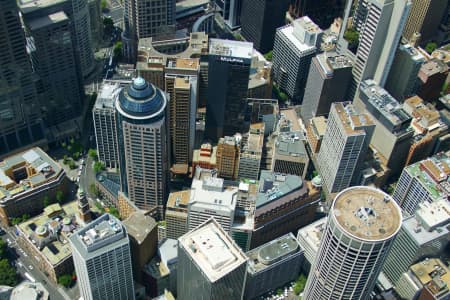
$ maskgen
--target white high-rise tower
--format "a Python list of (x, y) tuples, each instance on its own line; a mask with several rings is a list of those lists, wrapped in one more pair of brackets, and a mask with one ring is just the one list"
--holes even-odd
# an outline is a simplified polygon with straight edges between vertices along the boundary
[(386, 257), (397, 233), (401, 229), (402, 220), (401, 209), (391, 197), (380, 190), (365, 186), (358, 186), (345, 189), (337, 195), (331, 208), (319, 249), (309, 275), (303, 298), (307, 300), (362, 299), (368, 299), (374, 287), (377, 278), (383, 266)]

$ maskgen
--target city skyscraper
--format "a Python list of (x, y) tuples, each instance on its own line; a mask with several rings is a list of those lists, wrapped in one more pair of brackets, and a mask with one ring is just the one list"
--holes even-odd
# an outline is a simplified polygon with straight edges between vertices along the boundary
[(412, 118), (405, 110), (400, 103), (396, 100), (373, 80), (366, 80), (360, 83), (359, 92), (353, 103), (359, 112), (367, 114), (376, 126), (370, 143), (373, 148), (377, 151), (377, 155), (382, 157), (382, 162), (389, 168), (391, 172), (388, 176), (394, 176), (400, 174), (404, 166), (411, 145), (411, 141), (414, 131), (410, 126)]
[(229, 232), (233, 222), (236, 208), (238, 188), (236, 187), (224, 187), (224, 179), (215, 177), (206, 177), (201, 179), (194, 179), (191, 188), (191, 194), (188, 206), (188, 230), (192, 230), (207, 220), (212, 217), (219, 223), (226, 232)]
[(137, 56), (137, 50), (139, 38), (140, 39), (157, 36), (163, 34), (167, 34), (175, 32), (175, 0), (125, 0), (123, 4), (124, 8), (124, 24), (122, 36), (123, 44), (123, 52), (126, 59), (131, 63), (135, 63)]
[(231, 136), (242, 130), (244, 118), (243, 113), (247, 96), (250, 68), (253, 50), (252, 43), (227, 40), (213, 39), (209, 39), (209, 46), (208, 96), (207, 102), (205, 131), (206, 137), (216, 143), (222, 136)]
[(5, 0), (0, 0), (0, 46), (1, 50), (0, 63), (0, 157), (11, 151), (27, 146), (31, 144), (42, 146), (46, 146), (47, 142), (45, 138), (44, 129), (40, 110), (35, 88), (32, 77), (32, 68), (26, 50), (26, 43), (19, 16), (17, 5), (15, 1)]
[(51, 11), (44, 8), (42, 12), (38, 14), (34, 11), (31, 13), (22, 13), (26, 30), (32, 63), (34, 71), (40, 77), (36, 84), (40, 92), (39, 98), (45, 124), (49, 127), (60, 124), (80, 116), (83, 106), (84, 91), (82, 81), (81, 70), (77, 64), (76, 56), (76, 40), (71, 29), (71, 21), (63, 10), (47, 14), (46, 10)]
[(94, 61), (94, 55), (92, 43), (90, 18), (88, 0), (59, 0), (55, 1), (37, 0), (19, 0), (18, 2), (24, 19), (32, 19), (40, 17), (45, 17), (48, 15), (53, 14), (59, 11), (63, 11), (70, 20), (72, 35), (74, 39), (75, 55), (77, 63), (83, 78), (85, 78), (93, 72), (96, 65)]
[(198, 94), (199, 84), (198, 78), (199, 74), (199, 59), (178, 58), (168, 60), (166, 65), (164, 82), (165, 86), (165, 91), (169, 96), (170, 119), (169, 123), (171, 148), (172, 152), (172, 172), (176, 174), (187, 174), (189, 169), (188, 167), (192, 159), (195, 137), (195, 121), (199, 92)]
[(246, 40), (252, 42), (255, 48), (262, 53), (266, 53), (273, 48), (276, 29), (284, 25), (287, 8), (288, 8), (289, 0), (248, 0), (243, 2), (241, 22), (241, 34)]
[(292, 99), (294, 103), (299, 103), (303, 100), (304, 90), (312, 57), (320, 46), (322, 33), (321, 29), (307, 17), (303, 17), (295, 20), (290, 24), (277, 29), (273, 50), (273, 69), (274, 80), (278, 87), (288, 95)]
[(319, 27), (324, 28), (329, 28), (335, 18), (342, 17), (344, 12), (345, 5), (346, 1), (336, 0), (290, 0), (289, 12), (293, 19), (298, 18), (306, 16), (310, 17)]
[(346, 56), (342, 55), (338, 55), (335, 53), (325, 52), (313, 57), (309, 70), (301, 112), (301, 116), (305, 123), (313, 117), (328, 115), (330, 108), (332, 102), (345, 101), (347, 92), (351, 81), (351, 72), (353, 64), (351, 60)]
[(404, 168), (399, 179), (393, 194), (393, 198), (401, 207), (404, 211), (413, 216), (419, 204), (425, 202), (432, 203), (441, 199), (448, 198), (449, 194), (445, 187), (448, 185), (447, 179), (450, 175), (450, 150), (445, 153), (439, 153), (432, 157), (410, 165)]
[(403, 31), (403, 37), (409, 41), (415, 33), (420, 33), (420, 43), (428, 42), (437, 35), (438, 28), (444, 15), (448, 12), (447, 7), (449, 2), (445, 0), (413, 0), (411, 10)]
[(108, 214), (104, 214), (80, 230), (71, 235), (69, 239), (72, 249), (74, 264), (77, 275), (80, 292), (82, 298), (87, 300), (100, 299), (135, 299), (130, 247), (129, 239), (125, 228), (118, 219)]
[(232, 180), (236, 180), (238, 177), (240, 158), (240, 153), (241, 135), (236, 135), (234, 136), (226, 136), (219, 139), (217, 147), (216, 158), (216, 164), (219, 177), (226, 179)]
[(222, 299), (237, 300), (242, 299), (248, 258), (217, 222), (214, 218), (211, 218), (191, 231), (182, 236), (178, 240), (177, 290), (180, 291), (177, 296), (181, 300), (212, 299)]
[(358, 183), (360, 172), (361, 164), (369, 145), (375, 126), (369, 115), (356, 113), (352, 104), (348, 103), (332, 103), (327, 126), (317, 158), (317, 162), (322, 179), (327, 192), (331, 193), (338, 192), (348, 187), (352, 183)]
[(401, 44), (398, 48), (386, 82), (385, 88), (397, 101), (402, 102), (406, 98), (415, 94), (419, 86), (419, 80), (417, 77), (422, 65), (426, 62), (424, 55), (411, 45), (407, 44)]
[(217, 10), (221, 14), (226, 25), (231, 29), (235, 29), (241, 25), (241, 15), (242, 7), (244, 0), (214, 0)]
[(163, 208), (167, 197), (167, 188), (169, 161), (168, 129), (166, 112), (168, 104), (165, 93), (139, 76), (127, 87), (121, 91), (115, 105), (117, 112), (117, 131), (119, 151), (119, 164), (121, 183), (121, 189), (136, 206), (141, 209), (151, 209), (156, 208), (158, 214), (157, 218), (162, 219), (164, 214)]
[(122, 88), (118, 83), (112, 82), (104, 81), (98, 93), (98, 95), (92, 111), (93, 117), (94, 130), (96, 139), (98, 159), (104, 163), (107, 168), (114, 168), (118, 167), (119, 161), (117, 138), (117, 126), (115, 102)]
[(326, 227), (322, 236), (320, 246), (309, 275), (304, 292), (303, 299), (309, 300), (324, 299), (368, 299), (374, 287), (378, 276), (394, 239), (401, 227), (402, 217), (400, 208), (390, 196), (380, 190), (364, 186), (354, 186), (341, 191), (335, 198), (330, 210)]
[[(360, 0), (357, 5), (353, 17), (353, 28), (359, 32), (359, 44), (354, 55), (353, 79), (348, 98), (352, 99), (357, 92), (359, 85), (363, 80), (372, 79), (376, 81), (380, 86), (384, 86), (392, 63), (411, 4), (410, 0)], [(353, 1), (347, 1), (347, 5), (345, 18), (342, 24), (347, 24), (352, 4)], [(347, 26), (343, 25), (340, 34), (340, 40), (338, 48), (343, 51), (341, 43), (345, 43), (344, 38), (344, 34)], [(352, 51), (344, 51), (347, 52), (352, 56)]]
[(406, 217), (401, 226), (401, 229), (394, 242), (384, 265), (383, 269), (383, 273), (393, 285), (397, 285), (399, 280), (403, 273), (407, 271), (410, 265), (428, 257), (439, 257), (444, 253), (450, 237), (450, 232), (449, 228), (450, 220), (450, 205), (447, 199), (443, 199), (433, 203), (424, 203), (420, 205), (414, 216)]

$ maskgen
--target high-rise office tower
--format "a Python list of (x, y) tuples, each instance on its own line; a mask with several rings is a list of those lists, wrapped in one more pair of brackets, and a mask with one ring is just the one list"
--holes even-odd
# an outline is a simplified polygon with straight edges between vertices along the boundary
[(248, 133), (243, 136), (243, 143), (242, 151), (239, 158), (238, 177), (242, 179), (249, 179), (258, 180), (259, 177), (261, 161), (263, 149), (265, 127), (264, 123), (255, 123), (250, 125), (250, 129)]
[(337, 0), (290, 0), (289, 12), (293, 19), (298, 18), (306, 16), (310, 17), (319, 27), (324, 28), (329, 28), (335, 18), (342, 17), (344, 12), (345, 5), (345, 1)]
[(390, 196), (380, 190), (364, 186), (356, 186), (345, 189), (336, 196), (332, 205), (316, 258), (310, 272), (306, 285), (303, 298), (307, 300), (324, 299), (368, 299), (373, 289), (395, 237), (402, 226), (402, 217), (400, 208)]
[(124, 29), (122, 35), (124, 46), (123, 50), (125, 56), (131, 63), (135, 63), (137, 56), (137, 48), (139, 39), (157, 36), (163, 34), (173, 33), (175, 30), (175, 0), (124, 0)]
[(166, 206), (165, 218), (166, 224), (166, 237), (169, 239), (177, 239), (181, 236), (188, 232), (188, 203), (189, 205), (191, 190), (184, 190), (170, 193), (168, 199)]
[(421, 43), (430, 41), (432, 38), (436, 37), (437, 31), (443, 17), (447, 12), (448, 1), (444, 0), (414, 0), (412, 4), (411, 10), (403, 31), (403, 37), (408, 40), (416, 33), (420, 33), (420, 39)]
[(165, 91), (170, 98), (169, 101), (170, 116), (169, 125), (172, 156), (172, 172), (176, 174), (187, 174), (191, 162), (195, 138), (195, 121), (198, 98), (198, 93), (199, 59), (176, 58), (178, 59), (168, 60), (165, 70)]
[(11, 151), (33, 144), (43, 146), (47, 144), (45, 137), (43, 124), (35, 87), (33, 83), (31, 65), (26, 51), (25, 38), (19, 17), (19, 14), (16, 2), (8, 0), (0, 0), (0, 45), (1, 49), (0, 64), (0, 157)]
[(43, 12), (39, 14), (34, 13), (28, 14), (23, 14), (26, 32), (29, 37), (29, 46), (33, 67), (39, 78), (37, 85), (38, 90), (42, 91), (40, 98), (41, 109), (45, 123), (48, 127), (60, 124), (68, 120), (76, 118), (81, 115), (84, 93), (80, 71), (75, 57), (76, 51), (75, 45), (77, 40), (72, 35), (71, 22), (67, 15), (62, 11), (47, 14)]
[(121, 91), (115, 103), (117, 114), (117, 129), (121, 184), (121, 189), (136, 206), (141, 209), (148, 209), (157, 208), (158, 218), (162, 219), (164, 202), (167, 198), (167, 192), (169, 157), (168, 134), (166, 110), (168, 105), (165, 93), (139, 76), (127, 87)]
[(428, 257), (438, 257), (444, 253), (450, 236), (449, 223), (450, 225), (450, 217), (448, 213), (450, 209), (450, 206), (447, 199), (443, 199), (433, 203), (422, 203), (414, 216), (407, 217), (402, 223), (400, 232), (394, 242), (384, 265), (383, 270), (384, 275), (389, 279), (392, 284), (397, 285), (398, 281), (403, 273), (407, 271), (410, 265)]
[(235, 29), (241, 25), (241, 15), (242, 7), (244, 0), (214, 0), (215, 5), (217, 10), (221, 14), (226, 25), (231, 29)]
[(70, 20), (72, 35), (74, 39), (75, 57), (79, 68), (83, 78), (85, 78), (92, 73), (96, 65), (94, 61), (94, 55), (91, 34), (91, 25), (90, 20), (88, 0), (63, 0), (55, 1), (37, 0), (35, 1), (23, 0), (18, 1), (25, 23), (27, 19), (34, 19), (40, 17), (45, 17), (48, 15), (53, 14), (59, 11), (63, 11)]
[(86, 300), (101, 299), (135, 299), (130, 247), (129, 239), (125, 228), (118, 219), (108, 214), (104, 214), (86, 226), (69, 237), (72, 249), (74, 263), (79, 285), (81, 297)]
[(307, 17), (303, 17), (295, 20), (289, 25), (277, 29), (273, 50), (273, 68), (274, 80), (280, 89), (285, 92), (295, 103), (301, 103), (303, 96), (311, 60), (319, 47), (321, 42), (322, 30)]
[(229, 232), (233, 223), (237, 201), (238, 187), (224, 187), (224, 179), (215, 177), (206, 177), (202, 179), (194, 179), (192, 183), (188, 211), (188, 230), (191, 230), (195, 228), (212, 217), (217, 221), (226, 232)]
[(93, 117), (94, 130), (96, 139), (98, 159), (104, 163), (107, 168), (114, 168), (118, 167), (119, 161), (117, 138), (117, 126), (115, 102), (122, 88), (118, 83), (112, 82), (104, 81), (98, 93), (98, 95), (92, 111)]
[(226, 299), (235, 300), (242, 299), (248, 258), (236, 244), (232, 239), (212, 217), (210, 219), (193, 230), (187, 233), (178, 239), (178, 254), (177, 281), (178, 299), (183, 300), (208, 299)]
[(360, 172), (361, 164), (369, 145), (375, 126), (370, 117), (366, 114), (360, 114), (356, 113), (352, 104), (348, 103), (332, 103), (327, 126), (317, 158), (318, 167), (326, 190), (330, 193), (338, 192), (348, 187), (352, 183), (358, 183)]
[(351, 72), (353, 64), (351, 60), (346, 56), (342, 55), (338, 55), (335, 53), (326, 52), (313, 57), (310, 67), (302, 106), (301, 115), (304, 122), (308, 122), (313, 117), (328, 115), (332, 102), (345, 101), (346, 94), (351, 80)]
[(419, 204), (426, 202), (431, 203), (439, 200), (440, 199), (445, 199), (449, 197), (449, 192), (446, 187), (448, 184), (447, 180), (450, 175), (450, 151), (443, 153), (439, 153), (432, 157), (410, 165), (403, 169), (393, 194), (394, 200), (401, 206), (402, 210), (412, 215), (414, 214)]
[(423, 64), (418, 74), (419, 82), (419, 88), (416, 94), (426, 101), (429, 102), (437, 101), (441, 94), (441, 89), (444, 84), (449, 73), (449, 68), (447, 64), (436, 58), (434, 58)]
[(219, 139), (217, 147), (216, 158), (216, 164), (219, 177), (232, 180), (236, 180), (238, 178), (239, 166), (240, 153), (241, 135), (236, 135), (231, 137), (227, 136)]
[(243, 118), (243, 113), (245, 105), (245, 99), (247, 95), (251, 60), (252, 59), (253, 47), (251, 43), (216, 39), (210, 39), (209, 45), (208, 97), (207, 102), (205, 132), (206, 136), (216, 142), (223, 136), (231, 136), (242, 130)]
[[(353, 75), (353, 79), (348, 96), (352, 99), (358, 90), (360, 82), (366, 79), (374, 79), (380, 86), (384, 86), (390, 67), (392, 63), (411, 4), (410, 0), (362, 0), (358, 2), (353, 18), (353, 26), (359, 33), (359, 44), (356, 50), (354, 67), (352, 71)], [(343, 24), (347, 24), (352, 4), (352, 1), (347, 1), (346, 15)], [(340, 40), (342, 43), (346, 26), (343, 26), (340, 33)]]
[(359, 111), (368, 114), (376, 126), (370, 144), (376, 150), (384, 163), (391, 171), (390, 176), (394, 176), (400, 174), (404, 166), (411, 143), (410, 144), (414, 131), (410, 126), (412, 118), (392, 96), (372, 80), (361, 81), (359, 94), (354, 100), (353, 104)]
[(276, 29), (284, 25), (286, 13), (288, 6), (289, 0), (252, 0), (243, 2), (241, 24), (241, 35), (248, 41), (253, 42), (254, 48), (263, 53), (269, 52), (273, 48)]
[(397, 100), (402, 103), (406, 98), (415, 94), (419, 86), (419, 81), (417, 77), (422, 65), (426, 62), (424, 55), (411, 45), (407, 44), (403, 44), (398, 47), (391, 69), (390, 69), (388, 78), (385, 85), (385, 89)]

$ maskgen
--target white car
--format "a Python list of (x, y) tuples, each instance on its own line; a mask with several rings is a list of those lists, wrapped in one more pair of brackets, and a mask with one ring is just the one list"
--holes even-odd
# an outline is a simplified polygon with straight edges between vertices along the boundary
[(18, 260), (17, 264), (19, 267), (23, 267), (23, 264), (19, 261)]
[(33, 270), (33, 266), (31, 265), (29, 265), (29, 269), (32, 270)]

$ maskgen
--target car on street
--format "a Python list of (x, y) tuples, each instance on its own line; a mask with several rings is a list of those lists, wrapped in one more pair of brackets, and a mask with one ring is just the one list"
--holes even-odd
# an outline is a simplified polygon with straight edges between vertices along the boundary
[(32, 265), (29, 265), (29, 269), (32, 270), (34, 269)]

